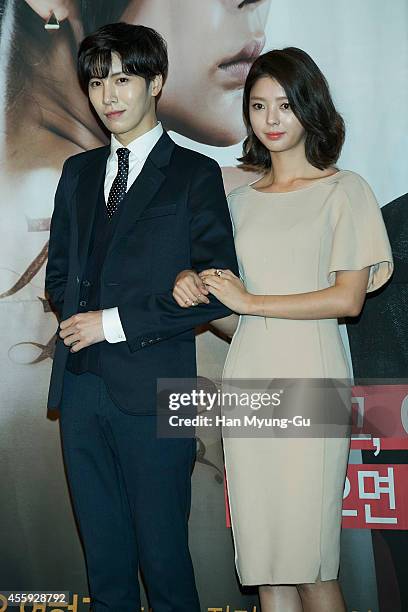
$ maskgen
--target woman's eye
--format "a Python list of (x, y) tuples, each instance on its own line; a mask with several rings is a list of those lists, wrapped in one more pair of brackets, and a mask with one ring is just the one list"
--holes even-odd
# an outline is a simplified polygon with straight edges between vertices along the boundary
[(252, 105), (255, 110), (259, 110), (263, 108), (263, 105), (260, 103), (255, 103)]
[(284, 103), (281, 105), (284, 110), (289, 110), (290, 108), (290, 104), (288, 103)]
[(91, 82), (90, 82), (89, 86), (93, 88), (94, 88), (99, 85), (99, 81), (93, 81)]

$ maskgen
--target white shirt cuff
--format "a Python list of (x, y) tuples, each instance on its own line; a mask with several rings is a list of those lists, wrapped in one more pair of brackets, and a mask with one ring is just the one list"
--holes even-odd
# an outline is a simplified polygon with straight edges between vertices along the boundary
[(104, 309), (102, 312), (102, 321), (104, 334), (106, 339), (108, 343), (115, 343), (127, 340), (121, 323), (119, 312), (117, 307), (108, 309)]

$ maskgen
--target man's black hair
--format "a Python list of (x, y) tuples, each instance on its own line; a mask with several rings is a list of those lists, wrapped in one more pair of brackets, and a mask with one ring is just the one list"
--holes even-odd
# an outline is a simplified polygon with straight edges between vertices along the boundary
[(111, 65), (113, 51), (120, 56), (122, 63), (122, 69), (125, 74), (140, 76), (144, 78), (147, 84), (158, 75), (162, 75), (164, 83), (168, 72), (168, 59), (166, 42), (158, 32), (151, 28), (140, 25), (133, 25), (121, 22), (101, 26), (96, 32), (89, 35), (81, 42), (78, 53), (78, 75), (81, 87), (87, 93), (90, 78), (107, 78)]

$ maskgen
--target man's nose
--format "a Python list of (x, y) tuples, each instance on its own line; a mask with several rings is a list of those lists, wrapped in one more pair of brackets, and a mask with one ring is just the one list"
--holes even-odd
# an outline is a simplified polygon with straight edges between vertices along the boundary
[(108, 105), (112, 103), (113, 102), (117, 101), (117, 97), (114, 89), (111, 84), (107, 83), (105, 83), (103, 92), (104, 96), (104, 104)]

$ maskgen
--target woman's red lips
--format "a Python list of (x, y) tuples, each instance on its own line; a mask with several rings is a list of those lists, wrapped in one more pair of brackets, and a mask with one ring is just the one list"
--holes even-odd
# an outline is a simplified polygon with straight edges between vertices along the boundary
[(284, 135), (286, 133), (284, 132), (269, 132), (271, 133), (266, 133), (266, 137), (272, 140), (274, 140), (278, 139)]

